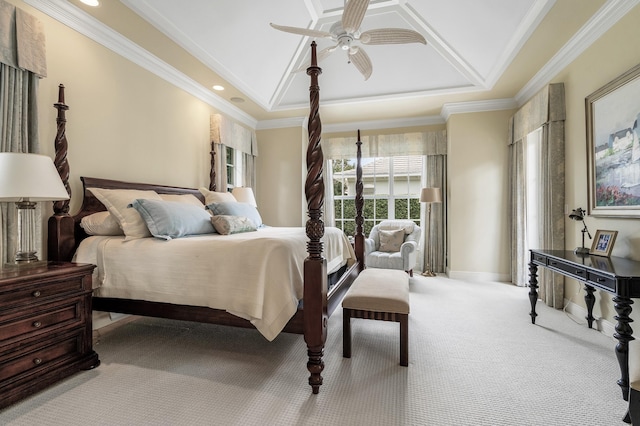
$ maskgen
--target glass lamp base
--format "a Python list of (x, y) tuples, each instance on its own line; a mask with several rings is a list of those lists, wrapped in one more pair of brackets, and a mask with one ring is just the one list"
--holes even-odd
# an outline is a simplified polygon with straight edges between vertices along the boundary
[(0, 270), (7, 271), (13, 271), (31, 269), (35, 269), (45, 267), (48, 265), (48, 261), (44, 260), (35, 260), (37, 261), (25, 262), (6, 263), (0, 266)]

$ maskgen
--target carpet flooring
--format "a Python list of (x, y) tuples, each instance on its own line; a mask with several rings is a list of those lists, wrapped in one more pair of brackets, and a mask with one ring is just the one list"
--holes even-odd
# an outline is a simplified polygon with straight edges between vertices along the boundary
[(324, 383), (318, 395), (313, 395), (307, 383), (306, 348), (301, 335), (282, 334), (270, 343), (254, 330), (149, 318), (139, 318), (102, 335), (95, 346), (102, 363), (97, 369), (77, 374), (0, 412), (0, 424), (16, 426), (51, 425), (79, 426), (96, 425), (477, 425), (603, 426), (620, 425), (627, 408), (616, 381), (621, 376), (614, 352), (615, 340), (585, 326), (584, 321), (538, 303), (537, 325), (530, 324), (527, 289), (495, 282), (467, 282), (441, 277), (411, 279), (411, 311), (409, 323), (409, 367), (399, 367), (399, 335), (397, 323), (352, 319), (353, 351), (351, 359), (342, 358), (342, 312), (339, 308), (330, 319), (325, 357)]

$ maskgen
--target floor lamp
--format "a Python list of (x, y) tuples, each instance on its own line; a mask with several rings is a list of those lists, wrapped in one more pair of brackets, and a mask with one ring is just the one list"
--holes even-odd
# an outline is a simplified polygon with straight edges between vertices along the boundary
[(421, 192), (420, 201), (426, 203), (427, 203), (427, 224), (425, 238), (427, 249), (427, 254), (424, 269), (423, 276), (432, 277), (436, 275), (432, 268), (432, 245), (430, 241), (431, 217), (431, 209), (433, 203), (442, 203), (441, 191), (440, 188), (430, 187), (428, 188), (423, 188)]

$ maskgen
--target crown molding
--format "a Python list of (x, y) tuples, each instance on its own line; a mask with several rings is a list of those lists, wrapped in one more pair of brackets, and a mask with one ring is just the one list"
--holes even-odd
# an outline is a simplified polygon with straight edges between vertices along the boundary
[(252, 128), (256, 128), (257, 120), (176, 69), (141, 47), (110, 28), (77, 7), (64, 0), (22, 0), (26, 3), (45, 14), (127, 59), (206, 103), (222, 113)]
[(306, 117), (291, 117), (293, 118), (276, 119), (266, 120), (262, 120), (257, 123), (256, 130), (265, 130), (282, 128), (301, 127), (306, 124)]
[(512, 98), (506, 98), (502, 99), (498, 99), (482, 101), (476, 101), (452, 103), (445, 103), (442, 108), (441, 115), (446, 122), (452, 114), (473, 113), (490, 111), (514, 109), (518, 107), (516, 100)]
[(323, 125), (323, 133), (335, 133), (349, 131), (353, 131), (354, 129), (367, 130), (385, 129), (394, 128), (413, 127), (443, 124), (446, 122), (439, 116), (423, 116), (425, 117), (403, 118), (384, 120), (361, 121), (357, 122), (331, 124)]
[(640, 0), (608, 0), (592, 18), (553, 56), (515, 96), (520, 107), (551, 81), (553, 77), (563, 70), (634, 7), (639, 4)]

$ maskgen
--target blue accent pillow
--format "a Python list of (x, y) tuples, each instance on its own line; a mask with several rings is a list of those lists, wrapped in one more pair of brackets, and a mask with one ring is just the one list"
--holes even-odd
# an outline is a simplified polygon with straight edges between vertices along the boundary
[(215, 230), (211, 222), (211, 216), (204, 208), (188, 203), (143, 199), (136, 199), (130, 206), (136, 209), (145, 222), (151, 234), (155, 237), (168, 240), (189, 235), (215, 233)]
[(263, 225), (261, 216), (255, 207), (247, 203), (233, 202), (221, 202), (219, 203), (212, 203), (207, 205), (207, 208), (210, 209), (213, 215), (238, 216), (242, 216), (247, 218), (253, 222), (256, 228), (259, 228)]

